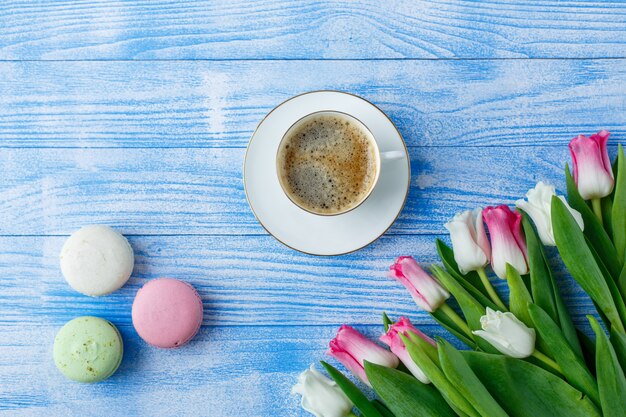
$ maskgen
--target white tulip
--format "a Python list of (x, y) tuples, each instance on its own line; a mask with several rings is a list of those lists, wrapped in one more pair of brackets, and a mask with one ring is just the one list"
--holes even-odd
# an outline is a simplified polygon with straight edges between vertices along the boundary
[[(555, 187), (539, 181), (534, 188), (529, 190), (526, 195), (527, 201), (521, 199), (516, 201), (515, 205), (529, 215), (532, 219), (537, 229), (540, 239), (544, 245), (552, 246), (556, 246), (553, 232), (551, 216), (551, 204), (552, 196), (556, 196)], [(582, 230), (584, 230), (584, 224), (581, 214), (576, 210), (571, 208), (563, 196), (558, 196), (563, 202), (570, 212)]]
[(446, 229), (449, 230), (454, 252), (454, 258), (458, 265), (459, 269), (463, 274), (483, 268), (488, 263), (491, 256), (491, 250), (488, 239), (486, 235), (482, 217), (482, 209), (478, 208), (472, 211), (469, 210), (456, 214), (452, 220), (445, 224)]
[(536, 337), (534, 329), (528, 327), (509, 312), (494, 311), (487, 306), (486, 314), (480, 318), (482, 330), (472, 332), (487, 341), (500, 352), (505, 355), (515, 358), (525, 358), (531, 356), (535, 349), (535, 341)]
[(346, 396), (333, 380), (326, 377), (317, 371), (312, 364), (310, 368), (302, 372), (298, 378), (298, 382), (292, 389), (292, 394), (296, 393), (302, 395), (301, 404), (303, 409), (311, 413), (317, 417), (340, 417), (355, 416), (352, 412), (353, 404)]

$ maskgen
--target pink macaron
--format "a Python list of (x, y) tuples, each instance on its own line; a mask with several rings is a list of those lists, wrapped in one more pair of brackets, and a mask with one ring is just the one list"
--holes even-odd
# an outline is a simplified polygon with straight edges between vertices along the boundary
[(195, 289), (189, 284), (176, 279), (166, 278), (160, 278), (148, 282), (138, 291), (132, 306), (132, 319), (134, 327), (141, 338), (151, 345), (161, 348), (176, 348), (185, 344), (195, 336), (201, 325), (203, 317), (203, 307), (201, 299)]

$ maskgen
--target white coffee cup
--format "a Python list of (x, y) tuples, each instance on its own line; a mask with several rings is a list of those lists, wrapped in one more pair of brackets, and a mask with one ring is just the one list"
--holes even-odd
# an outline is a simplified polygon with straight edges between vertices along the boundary
[[(404, 156), (402, 152), (397, 151), (381, 152), (374, 136), (368, 127), (362, 122), (356, 118), (346, 113), (335, 111), (319, 111), (307, 115), (296, 121), (284, 134), (279, 145), (276, 157), (276, 172), (281, 188), (290, 201), (301, 209), (316, 215), (327, 216), (331, 216), (343, 214), (355, 209), (368, 199), (377, 184), (380, 175), (381, 167), (381, 161), (398, 159)], [(375, 169), (374, 178), (370, 180), (369, 188), (360, 195), (358, 199), (341, 209), (333, 211), (320, 211), (306, 206), (293, 195), (286, 184), (282, 174), (284, 167), (285, 160), (284, 155), (284, 146), (291, 140), (291, 136), (301, 128), (305, 124), (313, 120), (325, 116), (331, 116), (351, 123), (359, 129), (367, 138), (369, 144), (372, 148), (375, 161)]]

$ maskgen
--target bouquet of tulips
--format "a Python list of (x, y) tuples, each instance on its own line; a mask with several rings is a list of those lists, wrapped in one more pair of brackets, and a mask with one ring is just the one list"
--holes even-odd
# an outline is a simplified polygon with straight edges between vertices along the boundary
[[(341, 417), (359, 415), (366, 417), (461, 416), (480, 417), (565, 417), (626, 417), (626, 266), (626, 158), (620, 145), (615, 163), (611, 164), (607, 150), (608, 132), (602, 131), (589, 137), (579, 135), (569, 145), (573, 161), (573, 174), (566, 165), (567, 199), (556, 195), (554, 187), (541, 182), (528, 192), (525, 200), (517, 200), (515, 212), (505, 205), (460, 213), (445, 225), (451, 236), (452, 249), (438, 239), (436, 243), (442, 266), (432, 265), (428, 274), (412, 257), (402, 256), (391, 266), (389, 275), (407, 287), (417, 305), (471, 349), (459, 350), (442, 338), (432, 339), (413, 326), (408, 318), (402, 317), (394, 322), (383, 313), (384, 334), (379, 339), (388, 349), (370, 340), (350, 326), (342, 325), (327, 352), (375, 392), (377, 398), (371, 399), (340, 371), (326, 362), (321, 362), (331, 378), (312, 368), (303, 372), (292, 391), (301, 394), (303, 408), (319, 417)], [(595, 304), (597, 316), (587, 316), (595, 336), (595, 342), (575, 328), (559, 292), (544, 246), (556, 246), (566, 268)], [(491, 284), (487, 270), (489, 265), (497, 278), (505, 280), (510, 288), (508, 305), (504, 303)], [(452, 295), (456, 302), (454, 308), (447, 304)]]

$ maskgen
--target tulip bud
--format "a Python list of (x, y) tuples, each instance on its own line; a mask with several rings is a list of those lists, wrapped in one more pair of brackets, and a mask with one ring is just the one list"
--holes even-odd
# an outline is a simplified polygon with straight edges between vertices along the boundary
[[(540, 239), (544, 245), (552, 246), (556, 246), (552, 227), (551, 212), (551, 204), (552, 196), (556, 196), (555, 187), (539, 181), (534, 188), (529, 190), (526, 195), (528, 201), (521, 199), (516, 201), (515, 205), (526, 212), (532, 219), (537, 229)], [(581, 214), (573, 208), (571, 208), (563, 196), (558, 196), (563, 202), (570, 212), (582, 230), (584, 230), (584, 224)]]
[(527, 250), (523, 233), (521, 227), (521, 223), (522, 217), (520, 213), (512, 212), (508, 206), (503, 205), (496, 207), (488, 207), (483, 210), (483, 218), (489, 231), (491, 239), (491, 264), (492, 268), (498, 277), (502, 279), (506, 279), (506, 265), (507, 263), (514, 267), (521, 275), (527, 274), (529, 270), (527, 259)]
[(436, 343), (430, 338), (413, 326), (409, 319), (404, 317), (401, 317), (398, 322), (390, 326), (386, 334), (383, 334), (380, 338), (381, 341), (390, 347), (390, 349), (416, 378), (423, 383), (427, 384), (431, 382), (429, 379), (419, 367), (411, 358), (405, 345), (400, 336), (400, 334), (408, 337), (408, 332), (411, 332), (422, 338), (436, 347)]
[(318, 417), (345, 417), (353, 415), (352, 412), (353, 404), (342, 391), (333, 380), (326, 377), (320, 373), (311, 365), (310, 369), (303, 371), (298, 378), (298, 382), (292, 389), (292, 394), (299, 394), (302, 396), (301, 401), (302, 408)]
[(454, 251), (454, 258), (458, 265), (459, 269), (463, 274), (483, 268), (489, 261), (491, 254), (490, 246), (485, 232), (482, 215), (482, 209), (476, 209), (472, 211), (465, 211), (457, 214), (452, 220), (445, 224), (446, 229), (449, 231)]
[(396, 279), (406, 287), (409, 291), (417, 305), (425, 311), (432, 312), (438, 309), (450, 295), (448, 291), (442, 287), (440, 283), (423, 270), (413, 258), (409, 256), (400, 256), (390, 268), (389, 276)]
[(472, 333), (479, 336), (484, 339), (500, 352), (505, 355), (515, 358), (525, 358), (531, 356), (535, 349), (535, 330), (528, 327), (509, 312), (494, 311), (487, 306), (485, 315), (481, 317), (480, 322), (483, 330), (473, 331)]
[(370, 385), (365, 372), (364, 365), (364, 361), (395, 369), (399, 363), (398, 358), (392, 353), (368, 339), (352, 327), (343, 324), (338, 331), (336, 337), (330, 341), (327, 353), (339, 361), (349, 370), (366, 384)]
[(569, 147), (573, 162), (573, 176), (579, 192), (582, 198), (586, 200), (601, 198), (607, 196), (612, 192), (614, 184), (614, 178), (610, 161), (607, 149), (607, 142), (610, 134), (607, 130), (603, 130), (598, 133), (588, 137), (580, 135), (570, 141)]

